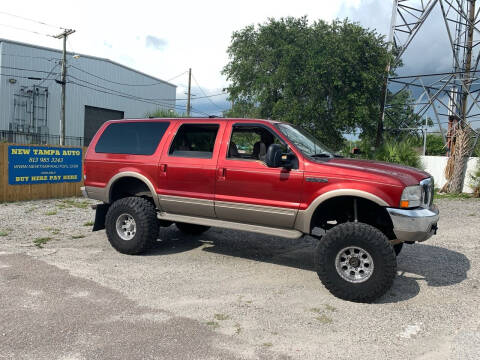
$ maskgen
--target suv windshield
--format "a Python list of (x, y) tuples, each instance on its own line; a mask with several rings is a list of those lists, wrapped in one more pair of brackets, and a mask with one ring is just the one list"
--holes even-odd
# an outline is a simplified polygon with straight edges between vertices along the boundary
[(331, 158), (335, 156), (333, 152), (330, 150), (317, 139), (313, 136), (304, 130), (296, 126), (288, 124), (281, 123), (277, 125), (278, 129), (306, 156), (317, 158)]

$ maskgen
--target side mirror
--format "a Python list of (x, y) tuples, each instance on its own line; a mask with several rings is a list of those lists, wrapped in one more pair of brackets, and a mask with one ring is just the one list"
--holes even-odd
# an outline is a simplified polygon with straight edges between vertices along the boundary
[(282, 150), (279, 144), (271, 144), (268, 148), (265, 158), (265, 163), (266, 163), (268, 167), (276, 168), (282, 166)]

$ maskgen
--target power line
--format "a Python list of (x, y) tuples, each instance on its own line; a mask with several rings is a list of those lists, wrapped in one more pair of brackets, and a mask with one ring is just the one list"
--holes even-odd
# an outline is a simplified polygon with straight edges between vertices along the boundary
[[(104, 90), (111, 91), (127, 96), (133, 97), (148, 101), (172, 101), (181, 100), (185, 100), (187, 99), (163, 98), (143, 98), (133, 94), (117, 90), (94, 83), (88, 81), (77, 77), (72, 75), (68, 75), (68, 77), (87, 84), (93, 86), (100, 88)], [(215, 94), (215, 96), (222, 95), (220, 94)]]
[[(51, 71), (24, 68), (5, 66), (0, 66), (0, 68), (11, 69), (9, 70), (27, 71), (31, 72), (44, 73), (48, 74), (47, 77), (52, 74)], [(146, 100), (157, 101), (155, 100), (172, 101), (184, 101), (188, 99), (184, 98), (179, 98), (181, 99), (173, 98), (151, 98)], [(225, 91), (220, 93), (214, 94), (198, 97), (191, 99), (194, 100), (214, 97), (224, 95)], [(85, 82), (92, 85), (104, 88), (103, 86), (93, 83), (89, 82), (83, 79), (78, 78), (71, 75), (68, 76), (74, 78), (77, 80)], [(119, 83), (102, 78), (100, 78), (108, 82), (120, 85), (127, 85), (125, 84)], [(106, 90), (118, 91), (113, 89), (109, 88), (105, 88)], [(53, 67), (55, 68), (59, 65), (57, 64)], [(73, 65), (68, 66), (78, 68)], [(57, 75), (60, 73), (54, 73), (53, 74)], [(142, 84), (137, 86), (143, 86)], [(56, 59), (55, 57), (51, 59)], [(89, 72), (83, 71), (87, 73)], [(43, 58), (46, 59), (48, 58)], [(162, 83), (157, 83), (160, 84)], [(136, 85), (131, 85), (134, 86)], [(127, 94), (130, 95), (132, 94)]]
[(187, 69), (186, 71), (185, 71), (178, 75), (172, 78), (167, 80), (169, 82), (189, 72), (188, 71)]
[(49, 77), (53, 72), (59, 65), (58, 63), (54, 65), (47, 76), (46, 77), (46, 78), (41, 81), (38, 85), (38, 86), (42, 85), (45, 81), (50, 80), (54, 80), (49, 78)]
[(154, 83), (148, 84), (131, 84), (123, 83), (107, 79), (103, 77), (93, 74), (74, 65), (70, 65), (69, 67), (71, 67), (100, 80), (102, 80), (113, 84), (125, 86), (154, 86), (156, 85), (165, 84), (166, 81), (161, 80)]
[(1, 53), (0, 55), (5, 56), (20, 57), (24, 58), (39, 59), (48, 60), (46, 61), (62, 60), (59, 58), (50, 58), (38, 56), (32, 56), (13, 54)]
[[(181, 107), (174, 105), (165, 103), (161, 103), (150, 101), (149, 100), (133, 96), (126, 94), (117, 93), (104, 90), (96, 88), (73, 81), (68, 81), (68, 83), (76, 85), (81, 87), (90, 89), (101, 93), (118, 96), (121, 97), (146, 103), (148, 103), (156, 105), (166, 105), (176, 107)], [(183, 106), (183, 110), (185, 109)]]
[[(88, 80), (81, 79), (72, 75), (68, 75), (68, 77), (85, 83), (108, 91), (112, 91), (120, 94), (133, 97), (137, 97), (137, 96), (133, 94), (127, 93), (117, 90), (111, 88), (105, 87), (101, 85), (87, 81)], [(156, 101), (160, 99), (152, 98), (144, 98), (138, 97), (138, 98), (149, 101)]]
[(52, 80), (54, 79), (38, 78), (33, 79), (33, 77), (26, 76), (22, 76), (10, 74), (6, 74), (0, 73), (0, 76), (4, 76), (14, 78), (28, 79), (35, 80)]
[[(49, 74), (50, 73), (49, 71), (39, 70), (29, 69), (25, 68), (21, 68), (5, 66), (0, 66), (0, 68), (8, 69), (13, 70), (25, 71), (41, 73), (45, 73)], [(54, 73), (57, 74), (59, 73)]]
[[(69, 83), (82, 87), (90, 89), (101, 93), (113, 95), (137, 101), (156, 105), (168, 107), (173, 107), (179, 109), (183, 111), (186, 109), (184, 106), (152, 101), (145, 99), (126, 94), (117, 93), (104, 90), (96, 88), (82, 84), (72, 81), (69, 81)], [(199, 111), (195, 111), (196, 113), (208, 116), (209, 114)]]
[[(227, 94), (224, 92), (220, 93), (214, 94), (211, 95), (198, 97), (196, 96), (191, 99), (192, 101), (195, 100), (201, 99), (214, 97)], [(180, 99), (176, 99), (174, 100), (181, 101), (187, 100), (187, 98), (182, 98)]]
[[(70, 83), (104, 93), (119, 96), (126, 98), (149, 103), (164, 106), (172, 106), (179, 109), (185, 110), (187, 106), (179, 105), (173, 105), (169, 103), (161, 102), (164, 101), (183, 101), (188, 99), (179, 99), (173, 98), (169, 99), (163, 98), (143, 98), (138, 96), (102, 86), (74, 76), (69, 74), (68, 77), (87, 84), (97, 87), (96, 88), (70, 81)], [(0, 68), (13, 70), (33, 72), (47, 74), (46, 76), (37, 79), (43, 81), (39, 84), (42, 84), (46, 81), (55, 80), (49, 77), (52, 75), (59, 75), (59, 72), (53, 72), (59, 64), (55, 64), (50, 71), (23, 68), (4, 66), (0, 66)], [(216, 96), (224, 95), (226, 93), (222, 93), (207, 95), (203, 90), (201, 91), (206, 95), (202, 97), (196, 97), (195, 100), (205, 98), (209, 99)], [(27, 76), (12, 75), (6, 74), (0, 74), (3, 76), (8, 76), (15, 78), (31, 79), (31, 77)], [(208, 116), (210, 114), (197, 110), (196, 113)], [(72, 65), (72, 67), (76, 67)]]
[(52, 37), (52, 35), (35, 31), (10, 25), (0, 23), (0, 26), (6, 27), (21, 31), (33, 33), (39, 35), (50, 37)]
[(2, 14), (13, 17), (36, 23), (46, 26), (58, 29), (64, 29), (61, 27), (55, 26), (47, 23), (29, 18), (13, 14), (2, 11), (0, 11), (0, 14)]
[(195, 82), (200, 90), (211, 104), (218, 108), (221, 112), (225, 111), (227, 109), (223, 109), (211, 100), (210, 97), (208, 97), (203, 89), (199, 84), (194, 75), (192, 73), (192, 76)]

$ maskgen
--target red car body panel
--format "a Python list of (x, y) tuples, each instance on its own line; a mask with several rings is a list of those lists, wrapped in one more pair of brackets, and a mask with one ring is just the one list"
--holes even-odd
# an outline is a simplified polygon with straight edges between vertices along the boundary
[[(214, 196), (217, 164), (221, 143), (218, 139), (221, 139), (226, 126), (226, 122), (219, 122), (219, 128), (212, 158), (209, 159), (173, 157), (168, 154), (169, 145), (171, 144), (180, 126), (184, 123), (176, 122), (170, 126), (169, 134), (165, 134), (166, 141), (167, 145), (159, 159), (158, 175), (156, 183), (157, 193), (164, 195), (179, 196), (211, 200), (214, 200)], [(205, 120), (191, 120), (187, 123), (205, 123)]]
[[(258, 161), (246, 161), (226, 158), (233, 125), (252, 122), (244, 119), (229, 120), (227, 130), (224, 135), (218, 163), (218, 173), (215, 192), (215, 200), (220, 201), (236, 202), (256, 205), (280, 207), (298, 209), (300, 204), (303, 184), (303, 165), (297, 169), (288, 171), (281, 168), (269, 168), (265, 164)], [(272, 127), (270, 122), (264, 122), (262, 123), (277, 133), (279, 133)]]
[[(401, 194), (405, 186), (418, 184), (420, 180), (430, 177), (428, 173), (404, 166), (374, 161), (338, 158), (313, 160), (304, 156), (275, 126), (276, 121), (249, 119), (146, 119), (141, 121), (168, 121), (170, 125), (153, 155), (106, 154), (96, 153), (94, 149), (100, 135), (112, 121), (107, 122), (99, 129), (87, 151), (85, 160), (86, 186), (105, 187), (113, 176), (124, 171), (136, 172), (146, 177), (153, 185), (157, 194), (175, 196), (304, 210), (319, 196), (333, 190), (344, 189), (361, 190), (377, 196), (393, 207), (398, 207)], [(226, 157), (233, 123), (261, 124), (269, 128), (287, 143), (298, 158), (299, 168), (290, 170), (279, 168), (270, 168), (260, 162), (229, 159)], [(186, 123), (214, 123), (220, 124), (212, 159), (185, 158), (168, 156), (168, 149), (180, 125)], [(316, 178), (322, 181), (306, 181), (307, 178)], [(125, 122), (140, 120), (119, 120)]]

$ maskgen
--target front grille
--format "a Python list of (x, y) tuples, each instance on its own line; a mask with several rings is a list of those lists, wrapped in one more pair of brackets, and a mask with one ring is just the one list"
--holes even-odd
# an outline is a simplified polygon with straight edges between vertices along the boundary
[(432, 205), (433, 201), (434, 193), (434, 179), (431, 177), (421, 181), (420, 184), (422, 187), (422, 206), (426, 208), (428, 208)]

